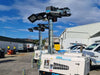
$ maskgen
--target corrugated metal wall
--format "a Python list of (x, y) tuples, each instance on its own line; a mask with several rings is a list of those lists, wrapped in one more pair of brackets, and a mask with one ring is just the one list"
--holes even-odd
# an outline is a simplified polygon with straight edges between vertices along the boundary
[(19, 43), (13, 42), (1, 41), (0, 42), (0, 48), (4, 48), (6, 53), (7, 51), (7, 46), (10, 46), (10, 48), (12, 51), (14, 46), (15, 46), (17, 51), (18, 49), (18, 44), (21, 44)]

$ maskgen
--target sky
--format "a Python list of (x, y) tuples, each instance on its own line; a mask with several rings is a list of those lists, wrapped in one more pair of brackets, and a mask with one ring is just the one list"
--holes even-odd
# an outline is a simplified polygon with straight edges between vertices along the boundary
[[(46, 7), (49, 6), (60, 7), (58, 8), (69, 7), (71, 11), (72, 16), (68, 17), (59, 18), (58, 21), (53, 23), (53, 31), (55, 36), (60, 36), (60, 35), (65, 29), (66, 28), (78, 26), (83, 25), (94, 23), (100, 22), (100, 0), (0, 0), (0, 36), (4, 36), (14, 38), (25, 38), (34, 39), (38, 39), (38, 31), (30, 32), (29, 33), (28, 28), (34, 27), (38, 25), (36, 24), (43, 23), (49, 23), (44, 21), (39, 20), (41, 21), (37, 21), (33, 23), (32, 23), (27, 19), (31, 14), (35, 14), (37, 13), (44, 12), (46, 11)], [(45, 30), (45, 32), (42, 32), (42, 36), (43, 38), (47, 38), (48, 36), (48, 30)]]

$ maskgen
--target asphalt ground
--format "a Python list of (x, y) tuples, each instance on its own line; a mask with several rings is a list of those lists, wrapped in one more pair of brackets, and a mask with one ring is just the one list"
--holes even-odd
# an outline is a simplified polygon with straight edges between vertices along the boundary
[[(34, 68), (30, 67), (32, 66), (31, 63), (32, 58), (33, 54), (34, 53), (30, 52), (28, 53), (18, 53), (15, 55), (6, 55), (5, 58), (0, 58), (0, 75), (24, 75), (23, 73), (23, 69), (25, 71), (25, 75), (40, 75), (38, 73), (36, 62), (34, 65)], [(90, 75), (100, 75), (100, 66), (92, 66), (90, 73)]]

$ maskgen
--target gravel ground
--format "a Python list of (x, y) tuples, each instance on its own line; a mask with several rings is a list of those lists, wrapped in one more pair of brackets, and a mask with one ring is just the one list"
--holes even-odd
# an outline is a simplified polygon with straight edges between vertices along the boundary
[[(31, 68), (31, 64), (32, 54), (34, 53), (30, 52), (28, 53), (18, 53), (15, 55), (6, 55), (6, 57), (1, 59), (0, 60), (0, 75), (23, 75), (22, 71), (23, 71), (24, 68), (26, 74), (24, 75), (39, 75), (38, 72), (36, 65), (35, 63), (34, 66), (36, 68)], [(93, 66), (91, 72), (90, 70), (90, 75), (100, 75), (100, 66)]]
[[(25, 70), (26, 74), (27, 75), (38, 75), (38, 71), (37, 68), (32, 68), (31, 67), (31, 63), (32, 53), (19, 53), (21, 54), (11, 55), (6, 55), (6, 58), (4, 58), (0, 59), (0, 75), (23, 75), (22, 70), (23, 72), (23, 68)], [(35, 66), (36, 67), (36, 64), (34, 64)]]

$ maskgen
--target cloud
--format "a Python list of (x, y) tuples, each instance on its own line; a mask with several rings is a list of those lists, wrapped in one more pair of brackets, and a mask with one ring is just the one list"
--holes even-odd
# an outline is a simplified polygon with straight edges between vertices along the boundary
[(100, 15), (99, 11), (100, 13), (100, 9), (96, 8), (98, 7), (93, 5), (99, 2), (88, 0), (83, 0), (85, 1), (81, 0), (76, 0), (78, 1), (74, 0), (50, 0), (44, 3), (40, 2), (36, 0), (24, 0), (24, 2), (22, 2), (18, 0), (16, 0), (15, 5), (14, 5), (16, 9), (17, 9), (21, 12), (19, 14), (23, 17), (23, 21), (26, 22), (28, 22), (27, 17), (31, 15), (32, 13), (36, 13), (40, 12), (45, 11), (45, 9), (48, 5), (50, 6), (52, 5), (56, 7), (62, 7), (60, 8), (65, 7), (69, 7), (71, 9), (71, 13), (72, 13), (71, 17), (64, 18), (57, 20), (60, 22), (61, 22), (65, 23), (69, 21), (74, 22), (80, 24), (84, 24), (96, 22), (99, 22)]
[(28, 32), (28, 29), (18, 29), (16, 30), (21, 31)]
[(59, 31), (57, 30), (52, 31), (55, 33), (56, 33)]
[(100, 9), (96, 8), (98, 7), (93, 5), (97, 2), (95, 2), (90, 0), (83, 0), (85, 1), (80, 0), (74, 1), (76, 0), (69, 0), (68, 4), (69, 3), (68, 5), (66, 2), (65, 2), (71, 10), (72, 15), (69, 17), (60, 19), (59, 21), (65, 23), (69, 21), (74, 22), (80, 24), (85, 24), (89, 23), (100, 22), (99, 20), (100, 16), (100, 12), (99, 14), (100, 10)]
[(22, 18), (18, 17), (14, 17), (2, 16), (4, 17), (0, 17), (0, 21), (5, 22), (9, 20), (18, 20)]
[(13, 27), (8, 27), (6, 26), (2, 28), (10, 29), (13, 29)]
[(17, 29), (13, 27), (7, 26), (1, 28), (9, 29), (13, 32), (23, 31), (24, 32), (29, 32), (28, 29)]
[(19, 31), (12, 30), (13, 33), (14, 31), (14, 33)]
[[(0, 10), (8, 10), (15, 9), (19, 11), (18, 15), (22, 16), (21, 17), (22, 20), (23, 18), (23, 22), (25, 22), (30, 23), (27, 18), (29, 16), (34, 13), (44, 12), (47, 10), (45, 10), (47, 6), (53, 6), (61, 8), (65, 7), (69, 7), (71, 10), (72, 15), (70, 17), (62, 18), (58, 19), (58, 22), (62, 22), (66, 24), (66, 23), (71, 21), (72, 22), (82, 25), (83, 24), (93, 23), (96, 22), (100, 22), (100, 12), (99, 14), (100, 10), (100, 0), (76, 0), (78, 1), (74, 0), (49, 0), (45, 2), (44, 2), (37, 0), (21, 0), (23, 1), (19, 0), (15, 0), (14, 4), (12, 6), (8, 6), (0, 5)], [(4, 19), (0, 18), (0, 21), (5, 21), (8, 19)]]
[(57, 28), (61, 29), (65, 29), (66, 27), (59, 25), (55, 27), (57, 27)]
[(24, 0), (24, 2), (20, 0), (15, 0), (15, 4), (13, 6), (14, 8), (20, 11), (19, 14), (21, 17), (22, 15), (23, 22), (28, 22), (29, 23), (28, 19), (27, 19), (31, 14), (36, 13), (44, 12), (45, 10), (45, 4), (40, 2), (37, 0)]
[(31, 39), (35, 39), (39, 37), (38, 36), (28, 35), (28, 37), (27, 38)]
[(0, 5), (0, 11), (8, 11), (12, 9), (12, 7), (10, 6)]

